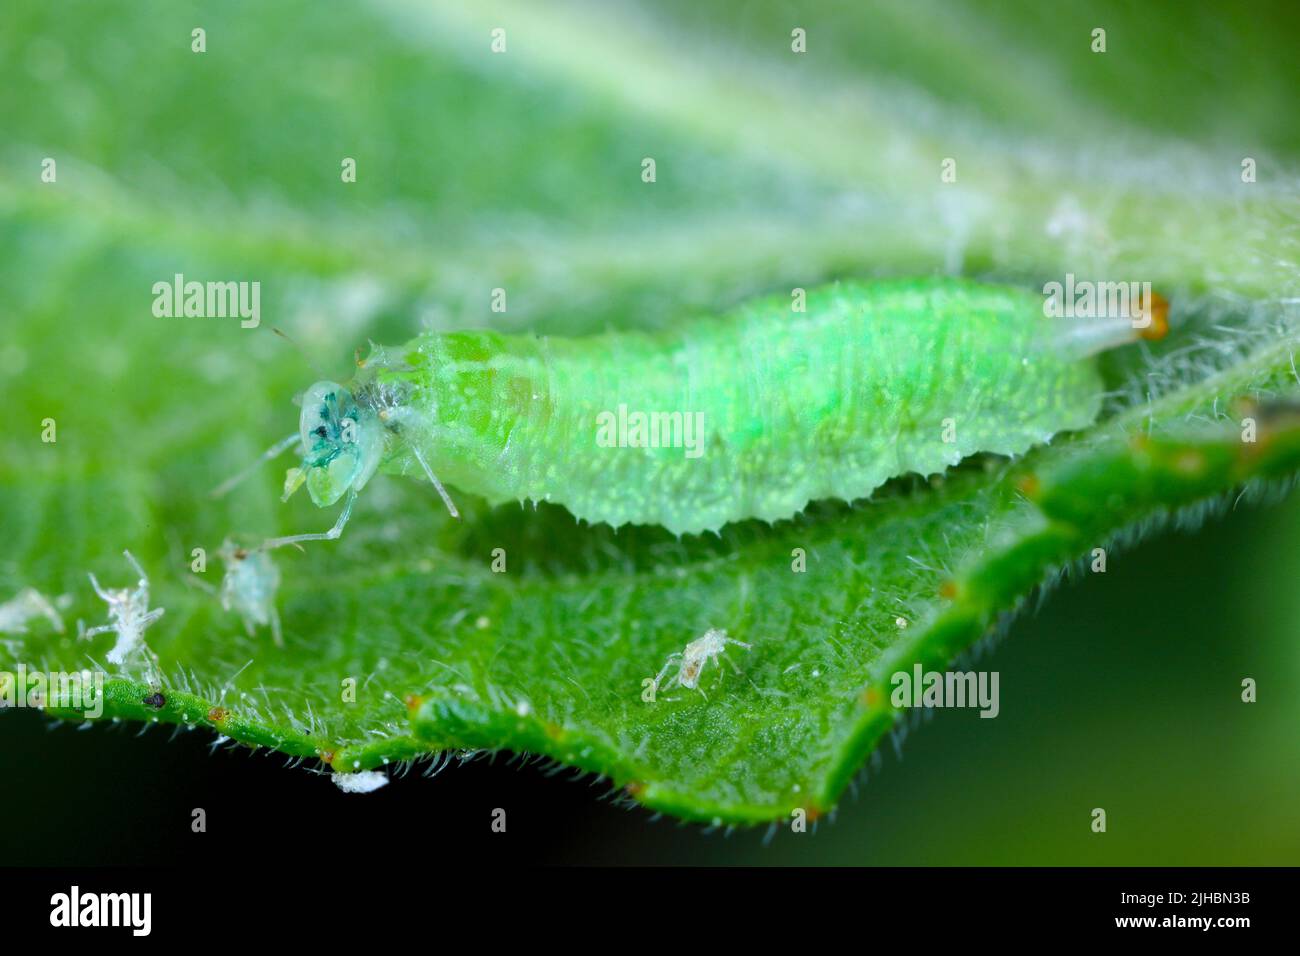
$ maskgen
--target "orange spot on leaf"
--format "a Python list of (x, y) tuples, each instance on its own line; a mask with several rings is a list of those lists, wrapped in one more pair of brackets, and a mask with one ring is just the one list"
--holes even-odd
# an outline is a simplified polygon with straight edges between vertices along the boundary
[(1037, 498), (1042, 489), (1040, 480), (1035, 474), (1025, 474), (1016, 481), (1016, 488), (1029, 498)]
[(1173, 463), (1175, 470), (1185, 475), (1194, 476), (1204, 471), (1206, 464), (1204, 455), (1196, 450), (1187, 450), (1178, 454)]
[(1135, 452), (1146, 453), (1152, 446), (1153, 442), (1150, 436), (1144, 433), (1140, 433), (1132, 436), (1129, 440), (1129, 445)]
[(1150, 325), (1138, 331), (1141, 337), (1150, 341), (1157, 341), (1162, 339), (1167, 335), (1169, 327), (1168, 319), (1169, 303), (1162, 295), (1153, 292), (1151, 296), (1150, 308)]

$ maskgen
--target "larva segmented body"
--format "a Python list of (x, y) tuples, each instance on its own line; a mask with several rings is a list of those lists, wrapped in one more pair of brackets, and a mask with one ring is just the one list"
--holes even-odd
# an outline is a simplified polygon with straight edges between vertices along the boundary
[[(1066, 320), (1046, 318), (1039, 293), (1018, 288), (939, 278), (843, 283), (808, 291), (805, 312), (793, 312), (787, 295), (757, 300), (722, 316), (652, 333), (618, 332), (574, 340), (474, 331), (423, 334), (400, 348), (374, 348), (349, 387), (319, 382), (305, 397), (301, 435), (307, 453), (302, 468), (291, 470), (287, 491), (306, 481), (316, 503), (326, 505), (363, 486), (373, 473), (430, 474), (495, 503), (534, 500), (555, 501), (590, 522), (659, 524), (676, 533), (708, 531), (738, 519), (788, 519), (814, 499), (861, 499), (893, 475), (935, 473), (976, 452), (1020, 453), (1060, 432), (1085, 426), (1098, 415), (1103, 386), (1088, 352), (1134, 339), (1127, 323), (1111, 323), (1095, 336), (1066, 335)], [(657, 433), (647, 427), (658, 413)]]

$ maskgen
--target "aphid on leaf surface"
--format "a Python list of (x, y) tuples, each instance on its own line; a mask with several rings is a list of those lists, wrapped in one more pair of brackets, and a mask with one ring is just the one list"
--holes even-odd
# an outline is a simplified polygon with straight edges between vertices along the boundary
[(62, 633), (64, 629), (63, 621), (55, 606), (47, 598), (34, 588), (29, 587), (22, 590), (12, 598), (0, 605), (0, 633), (12, 633), (19, 634), (28, 632), (27, 622), (33, 618), (45, 617), (56, 632)]
[(236, 612), (242, 618), (247, 633), (252, 637), (255, 627), (269, 625), (276, 646), (283, 646), (280, 620), (275, 602), (281, 574), (273, 561), (261, 548), (250, 549), (237, 546), (228, 538), (218, 553), (223, 562), (224, 572), (220, 594), (224, 610)]
[[(889, 478), (908, 472), (934, 474), (979, 451), (1016, 455), (1060, 432), (1089, 425), (1098, 415), (1104, 389), (1092, 355), (1160, 332), (1160, 322), (1141, 332), (1129, 317), (1048, 318), (1039, 291), (943, 278), (838, 283), (807, 292), (804, 312), (792, 314), (786, 294), (752, 301), (719, 317), (697, 319), (652, 333), (628, 331), (571, 339), (472, 331), (423, 334), (397, 349), (374, 347), (349, 385), (319, 381), (305, 393), (299, 433), (268, 450), (266, 458), (301, 443), (303, 461), (286, 476), (285, 497), (303, 485), (321, 508), (346, 498), (341, 516), (328, 532), (272, 539), (266, 546), (339, 537), (357, 495), (376, 472), (426, 476), (456, 513), (437, 476), (494, 504), (527, 500), (556, 502), (588, 522), (660, 524), (675, 533), (701, 532), (750, 517), (771, 521), (791, 517), (814, 499), (861, 499)], [(669, 439), (645, 441), (644, 429), (612, 445), (598, 440), (601, 423), (630, 409)], [(703, 425), (695, 443), (683, 434), (686, 421)]]
[[(716, 664), (728, 645), (736, 645), (749, 650), (753, 645), (728, 637), (725, 630), (710, 628), (700, 637), (686, 645), (683, 651), (670, 654), (654, 682), (656, 688), (668, 689), (676, 684), (688, 689), (699, 689), (699, 681), (705, 665), (711, 661)], [(675, 666), (677, 671), (663, 684), (664, 676)]]
[(281, 580), (280, 571), (263, 547), (243, 547), (228, 536), (217, 553), (222, 562), (224, 570), (220, 588), (215, 587), (202, 580), (195, 574), (187, 574), (183, 579), (187, 585), (198, 588), (219, 600), (224, 611), (237, 613), (242, 620), (248, 635), (253, 637), (256, 627), (269, 626), (276, 646), (283, 646), (281, 624), (275, 601)]
[(107, 603), (110, 623), (92, 628), (83, 632), (80, 637), (88, 639), (102, 633), (112, 632), (117, 635), (117, 642), (105, 657), (110, 663), (121, 665), (137, 647), (143, 646), (143, 632), (164, 614), (164, 608), (149, 610), (149, 582), (147, 576), (130, 551), (123, 551), (124, 556), (139, 576), (135, 589), (106, 589), (101, 587), (93, 573), (88, 575), (96, 594)]

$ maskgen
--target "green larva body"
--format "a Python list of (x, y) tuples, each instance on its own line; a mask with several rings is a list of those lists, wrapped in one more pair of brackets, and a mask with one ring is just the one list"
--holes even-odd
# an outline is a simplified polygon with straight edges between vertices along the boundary
[[(551, 501), (590, 522), (659, 524), (676, 533), (707, 531), (748, 517), (772, 521), (793, 516), (814, 499), (861, 499), (889, 478), (909, 472), (933, 474), (978, 451), (1016, 455), (1064, 430), (1086, 427), (1098, 415), (1103, 387), (1093, 361), (1060, 347), (1061, 320), (1045, 317), (1042, 296), (1033, 291), (950, 279), (842, 283), (808, 291), (805, 312), (793, 311), (791, 295), (756, 300), (723, 315), (652, 333), (613, 332), (576, 340), (476, 331), (424, 334), (397, 349), (375, 348), (344, 395), (372, 449), (381, 422), (384, 448), (362, 454), (384, 472), (421, 475), (415, 448), (444, 482), (492, 501)], [(642, 447), (647, 434), (635, 430), (636, 413), (679, 414), (675, 447)], [(375, 468), (355, 465), (311, 490), (319, 504), (363, 485)], [(303, 474), (331, 460), (310, 446)], [(685, 428), (703, 423), (696, 448), (684, 448)], [(612, 426), (623, 445), (609, 446)], [(305, 403), (303, 441), (309, 442)]]

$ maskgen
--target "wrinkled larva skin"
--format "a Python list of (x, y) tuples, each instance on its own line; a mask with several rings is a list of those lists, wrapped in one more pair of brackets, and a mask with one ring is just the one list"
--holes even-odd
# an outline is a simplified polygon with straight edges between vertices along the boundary
[[(551, 500), (590, 522), (659, 524), (676, 533), (712, 530), (747, 517), (771, 521), (793, 516), (814, 499), (861, 499), (889, 478), (908, 472), (936, 473), (979, 451), (1016, 455), (1062, 431), (1087, 426), (1098, 415), (1103, 388), (1094, 364), (1054, 346), (1062, 320), (1044, 317), (1042, 297), (1034, 291), (949, 279), (841, 283), (808, 291), (805, 313), (793, 313), (788, 294), (754, 301), (718, 318), (698, 320), (654, 334), (621, 332), (574, 340), (479, 331), (424, 334), (399, 349), (375, 350), (350, 388), (363, 408), (382, 411), (387, 430), (381, 470), (420, 475), (408, 445), (415, 441), (443, 482), (496, 502)], [(631, 411), (703, 413), (703, 443), (696, 458), (680, 447), (600, 447), (597, 417), (622, 405)]]

